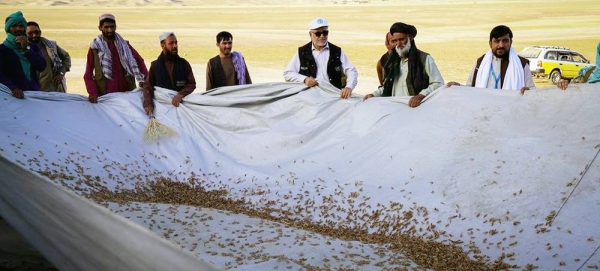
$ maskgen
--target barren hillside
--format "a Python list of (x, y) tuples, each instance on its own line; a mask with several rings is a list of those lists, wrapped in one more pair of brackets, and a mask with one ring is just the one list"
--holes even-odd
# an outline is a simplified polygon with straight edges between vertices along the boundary
[(74, 6), (215, 6), (262, 5), (320, 5), (339, 4), (341, 5), (348, 4), (388, 3), (397, 1), (373, 0), (249, 0), (245, 1), (233, 0), (226, 0), (216, 3), (212, 0), (125, 0), (56, 0), (52, 1), (40, 0), (33, 1), (17, 0), (2, 0), (0, 5), (16, 5), (39, 6), (63, 6), (67, 5)]

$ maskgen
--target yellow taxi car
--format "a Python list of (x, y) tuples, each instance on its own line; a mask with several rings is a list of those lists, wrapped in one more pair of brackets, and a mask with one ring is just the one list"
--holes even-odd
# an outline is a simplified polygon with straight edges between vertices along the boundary
[(567, 47), (553, 46), (533, 46), (524, 48), (518, 55), (527, 59), (531, 62), (529, 65), (533, 76), (549, 78), (553, 84), (557, 84), (562, 79), (571, 79), (577, 76), (580, 69), (587, 66), (595, 66), (581, 54), (571, 50)]

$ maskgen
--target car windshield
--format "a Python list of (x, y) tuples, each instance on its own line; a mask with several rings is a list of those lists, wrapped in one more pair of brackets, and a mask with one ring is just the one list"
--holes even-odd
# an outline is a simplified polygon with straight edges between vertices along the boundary
[(587, 59), (578, 53), (574, 52), (571, 52), (571, 56), (573, 61), (576, 62), (585, 63), (589, 63)]

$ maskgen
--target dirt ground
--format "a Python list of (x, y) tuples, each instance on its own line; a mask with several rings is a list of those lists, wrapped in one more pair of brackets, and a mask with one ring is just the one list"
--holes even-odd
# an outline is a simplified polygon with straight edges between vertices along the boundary
[(0, 270), (28, 270), (32, 271), (39, 270), (58, 270), (49, 262), (24, 239), (21, 235), (8, 225), (4, 219), (0, 216)]

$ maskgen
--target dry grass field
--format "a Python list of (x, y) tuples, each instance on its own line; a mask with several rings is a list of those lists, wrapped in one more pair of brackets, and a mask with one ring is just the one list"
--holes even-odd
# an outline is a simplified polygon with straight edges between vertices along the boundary
[[(254, 83), (283, 81), (282, 72), (298, 46), (309, 41), (307, 24), (312, 18), (322, 16), (330, 21), (330, 41), (341, 46), (359, 71), (359, 84), (355, 92), (365, 94), (377, 88), (375, 63), (385, 50), (383, 39), (391, 24), (398, 21), (414, 24), (418, 29), (417, 46), (434, 57), (446, 81), (464, 82), (476, 58), (487, 51), (489, 31), (496, 25), (503, 24), (510, 26), (515, 35), (513, 45), (519, 51), (528, 45), (557, 45), (570, 47), (595, 61), (595, 49), (600, 31), (600, 7), (596, 0), (564, 1), (466, 1), (462, 0), (418, 1), (372, 1), (358, 4), (340, 1), (222, 1), (219, 7), (207, 0), (177, 1), (140, 0), (44, 1), (1, 0), (0, 5), (0, 16), (5, 16), (17, 10), (22, 10), (26, 18), (40, 23), (45, 37), (55, 40), (72, 55), (73, 67), (68, 76), (69, 92), (86, 94), (82, 78), (86, 53), (90, 41), (100, 33), (97, 27), (99, 14), (108, 12), (116, 15), (118, 30), (141, 54), (148, 64), (158, 56), (160, 49), (157, 35), (166, 30), (174, 30), (178, 37), (181, 54), (192, 63), (200, 91), (204, 91), (206, 61), (219, 52), (215, 46), (215, 34), (222, 30), (229, 30), (234, 36), (234, 48), (245, 55)], [(547, 80), (536, 80), (537, 86), (549, 86)]]
[[(175, 31), (179, 40), (180, 54), (192, 64), (198, 85), (197, 92), (205, 91), (206, 62), (219, 52), (215, 45), (215, 35), (222, 30), (230, 31), (234, 36), (234, 49), (244, 54), (251, 75), (255, 83), (283, 81), (282, 72), (298, 47), (309, 41), (307, 23), (315, 17), (326, 17), (330, 24), (330, 41), (342, 47), (359, 72), (359, 84), (355, 92), (362, 94), (371, 93), (378, 85), (375, 64), (385, 51), (384, 36), (393, 22), (401, 21), (415, 25), (418, 30), (417, 47), (433, 56), (446, 81), (464, 82), (476, 59), (489, 49), (488, 42), (489, 31), (496, 25), (503, 24), (510, 26), (515, 36), (512, 44), (518, 52), (529, 45), (546, 45), (567, 46), (595, 62), (596, 45), (600, 39), (600, 7), (597, 0), (481, 0), (369, 0), (359, 3), (343, 0), (287, 0), (222, 0), (217, 7), (212, 0), (59, 0), (55, 1), (37, 0), (0, 0), (0, 18), (18, 10), (22, 11), (27, 19), (39, 23), (45, 37), (55, 40), (70, 53), (73, 61), (71, 72), (67, 73), (69, 92), (87, 95), (83, 81), (86, 54), (91, 40), (99, 34), (97, 17), (104, 12), (116, 14), (118, 31), (139, 51), (146, 61), (147, 67), (160, 53), (158, 35), (165, 30)], [(537, 87), (552, 86), (547, 80), (536, 79)], [(6, 34), (0, 33), (1, 41)], [(23, 263), (23, 258), (16, 261)]]

